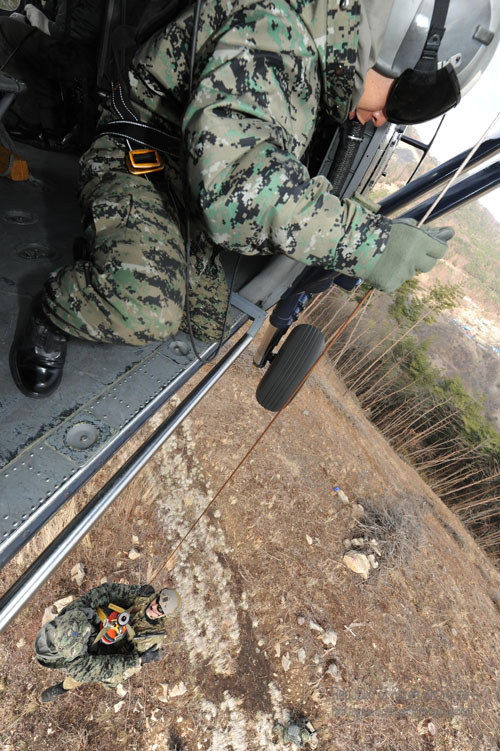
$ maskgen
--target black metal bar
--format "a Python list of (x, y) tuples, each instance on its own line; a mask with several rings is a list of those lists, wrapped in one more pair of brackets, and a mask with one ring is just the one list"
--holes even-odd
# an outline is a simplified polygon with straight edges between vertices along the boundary
[(428, 151), (428, 145), (423, 143), (423, 142), (403, 134), (401, 137), (401, 141), (419, 150), (426, 152)]
[[(411, 182), (418, 171), (421, 165), (435, 141), (438, 134), (446, 116), (447, 113), (443, 114), (437, 127), (434, 132), (433, 136), (427, 145), (422, 144), (417, 146), (420, 142), (416, 142), (416, 147), (422, 149), (422, 155), (410, 176), (407, 181), (407, 184)], [(402, 140), (409, 144), (413, 139), (408, 136), (407, 138), (403, 133)]]
[[(500, 160), (452, 186), (437, 205), (426, 221), (429, 222), (455, 210), (484, 195), (500, 185)], [(419, 221), (425, 214), (435, 200), (436, 194), (430, 198), (402, 214), (406, 217), (410, 217)]]
[[(431, 190), (436, 190), (443, 184), (450, 179), (467, 156), (470, 150), (466, 150), (460, 154), (431, 170), (381, 201), (381, 213), (387, 216), (392, 215)], [(469, 170), (500, 153), (500, 132), (497, 132), (483, 142), (469, 163), (467, 169)]]

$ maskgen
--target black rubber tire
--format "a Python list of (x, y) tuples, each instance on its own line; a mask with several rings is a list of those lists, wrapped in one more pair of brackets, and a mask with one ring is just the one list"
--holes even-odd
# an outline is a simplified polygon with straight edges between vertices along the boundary
[(286, 339), (261, 380), (256, 392), (256, 397), (259, 404), (269, 411), (277, 412), (283, 406), (324, 349), (325, 343), (324, 338), (320, 330), (310, 324), (302, 324), (295, 327)]

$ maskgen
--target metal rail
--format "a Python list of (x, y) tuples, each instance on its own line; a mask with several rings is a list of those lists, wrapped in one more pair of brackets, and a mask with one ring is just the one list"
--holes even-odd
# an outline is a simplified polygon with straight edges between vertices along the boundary
[(61, 563), (156, 452), (249, 345), (268, 314), (233, 293), (232, 299), (239, 308), (256, 318), (248, 331), (190, 393), (173, 412), (126, 462), (95, 496), (60, 533), (55, 539), (0, 599), (0, 633)]
[[(386, 216), (392, 216), (431, 190), (437, 190), (452, 177), (470, 150), (468, 149), (426, 173), (384, 199), (380, 203), (380, 212)], [(467, 169), (471, 170), (500, 153), (500, 132), (497, 132), (483, 142), (469, 163)], [(484, 169), (469, 178), (468, 188), (474, 191), (475, 181), (480, 182)], [(493, 184), (483, 189), (480, 193), (474, 192), (468, 200), (472, 200), (497, 186)], [(463, 204), (452, 205), (447, 211), (452, 210)], [(444, 206), (449, 205), (445, 198), (443, 202)], [(414, 216), (413, 212), (404, 215)]]
[[(476, 173), (460, 181), (450, 189), (431, 213), (426, 221), (431, 221), (447, 214), (483, 196), (500, 185), (500, 160)], [(435, 194), (428, 199), (405, 212), (403, 216), (413, 218), (418, 221), (422, 219), (435, 200)]]

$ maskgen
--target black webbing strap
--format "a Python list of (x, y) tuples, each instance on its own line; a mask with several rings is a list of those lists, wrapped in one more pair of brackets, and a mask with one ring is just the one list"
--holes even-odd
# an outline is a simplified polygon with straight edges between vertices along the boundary
[(96, 136), (106, 135), (124, 138), (127, 142), (130, 148), (146, 147), (162, 153), (170, 153), (175, 149), (179, 150), (179, 145), (178, 140), (163, 131), (140, 122), (127, 119), (121, 120), (114, 120), (100, 126), (96, 131)]
[(449, 7), (450, 0), (435, 0), (429, 31), (421, 56), (415, 68), (416, 71), (420, 71), (426, 73), (434, 73), (437, 69), (437, 60), (438, 52), (445, 30), (445, 23)]

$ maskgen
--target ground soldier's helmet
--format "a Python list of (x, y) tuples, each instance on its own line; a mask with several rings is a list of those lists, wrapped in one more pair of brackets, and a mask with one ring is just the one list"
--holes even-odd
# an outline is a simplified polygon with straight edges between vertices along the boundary
[(396, 79), (390, 91), (386, 111), (389, 120), (393, 122), (410, 123), (423, 122), (444, 113), (459, 102), (461, 96), (475, 84), (489, 63), (498, 45), (500, 37), (500, 0), (417, 0), (394, 0), (382, 47), (374, 67), (376, 71), (387, 77)]
[(164, 588), (159, 593), (158, 597), (159, 603), (164, 615), (173, 615), (176, 611), (180, 605), (180, 598), (178, 594), (175, 590)]

